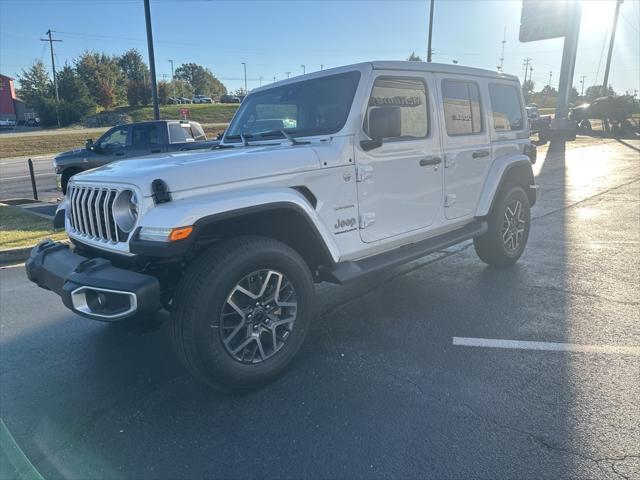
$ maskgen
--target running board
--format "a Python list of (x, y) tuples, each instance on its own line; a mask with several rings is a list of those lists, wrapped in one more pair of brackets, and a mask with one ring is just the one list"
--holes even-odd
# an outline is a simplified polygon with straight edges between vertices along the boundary
[(390, 251), (355, 261), (347, 261), (339, 263), (330, 269), (320, 268), (320, 278), (325, 281), (341, 284), (349, 283), (368, 275), (377, 273), (385, 269), (409, 262), (483, 234), (488, 230), (488, 223), (484, 220), (476, 220), (461, 228), (444, 234), (394, 249)]

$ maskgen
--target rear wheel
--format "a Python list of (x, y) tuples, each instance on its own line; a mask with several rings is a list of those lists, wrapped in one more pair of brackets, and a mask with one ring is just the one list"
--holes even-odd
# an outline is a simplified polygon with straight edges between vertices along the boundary
[(525, 248), (528, 239), (530, 226), (530, 207), (528, 198), (524, 190), (518, 185), (509, 184), (503, 188), (496, 201), (489, 218), (488, 232), (474, 239), (474, 247), (480, 259), (491, 266), (504, 267), (514, 264), (521, 256)]
[(174, 298), (171, 314), (173, 344), (180, 360), (190, 373), (208, 385), (224, 390), (244, 391), (257, 388), (276, 378), (289, 364), (302, 345), (313, 313), (315, 296), (312, 276), (305, 262), (293, 249), (275, 240), (259, 237), (237, 237), (214, 247), (198, 259), (185, 275)]

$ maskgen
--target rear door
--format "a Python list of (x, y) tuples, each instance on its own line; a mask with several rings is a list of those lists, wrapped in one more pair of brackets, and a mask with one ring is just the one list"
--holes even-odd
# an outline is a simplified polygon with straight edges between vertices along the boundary
[(382, 145), (367, 151), (357, 142), (356, 147), (357, 182), (361, 240), (365, 242), (373, 242), (427, 227), (435, 220), (440, 211), (442, 199), (442, 170), (438, 123), (431, 107), (434, 103), (432, 77), (423, 73), (412, 74), (379, 71), (374, 80), (364, 118), (364, 133), (369, 136), (368, 120), (373, 110), (380, 108), (394, 108), (401, 121), (397, 136), (384, 139)]
[(131, 128), (131, 145), (127, 157), (137, 157), (156, 153), (160, 153), (165, 150), (162, 128), (164, 128), (162, 124), (158, 123), (142, 123), (144, 124), (134, 125)]
[(480, 195), (484, 180), (493, 160), (486, 118), (485, 102), (481, 87), (481, 81), (472, 77), (446, 74), (437, 76), (441, 99), (440, 104), (444, 120), (443, 145), (445, 159), (444, 178), (445, 200), (445, 216), (449, 219), (457, 219), (473, 215)]

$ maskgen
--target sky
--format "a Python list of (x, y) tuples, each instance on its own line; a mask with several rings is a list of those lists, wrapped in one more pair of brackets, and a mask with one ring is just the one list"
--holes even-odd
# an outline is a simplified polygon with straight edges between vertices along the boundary
[[(182, 63), (193, 62), (206, 66), (232, 91), (244, 85), (242, 61), (247, 63), (248, 90), (272, 81), (302, 74), (304, 64), (307, 72), (369, 60), (404, 60), (413, 52), (426, 59), (429, 0), (295, 1), (262, 1), (150, 0), (157, 74), (158, 79), (170, 79), (172, 58), (176, 67)], [(135, 47), (147, 58), (143, 1), (139, 0), (0, 0), (0, 73), (15, 77), (39, 58), (50, 68), (51, 61), (47, 43), (39, 41), (50, 28), (61, 42), (54, 44), (57, 65), (73, 64), (73, 59), (86, 49), (118, 54)], [(548, 83), (557, 88), (563, 40), (557, 39), (526, 43), (518, 42), (521, 0), (435, 0), (433, 39), (434, 62), (450, 63), (456, 59), (459, 64), (495, 70), (500, 61), (503, 36), (506, 28), (504, 71), (523, 77), (523, 58), (532, 58), (532, 77), (538, 90)], [(585, 75), (584, 88), (602, 82), (615, 1), (584, 0), (574, 86), (581, 91), (581, 77)], [(625, 0), (620, 10), (609, 82), (618, 93), (640, 89), (640, 0)]]

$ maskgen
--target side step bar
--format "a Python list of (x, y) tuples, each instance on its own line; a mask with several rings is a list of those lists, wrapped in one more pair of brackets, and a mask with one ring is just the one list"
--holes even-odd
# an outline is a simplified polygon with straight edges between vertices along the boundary
[(385, 269), (403, 264), (483, 234), (488, 230), (487, 220), (476, 220), (461, 228), (447, 233), (383, 253), (355, 261), (347, 261), (339, 263), (330, 269), (322, 268), (319, 273), (322, 280), (334, 283), (343, 284), (349, 283), (369, 275), (377, 273)]

